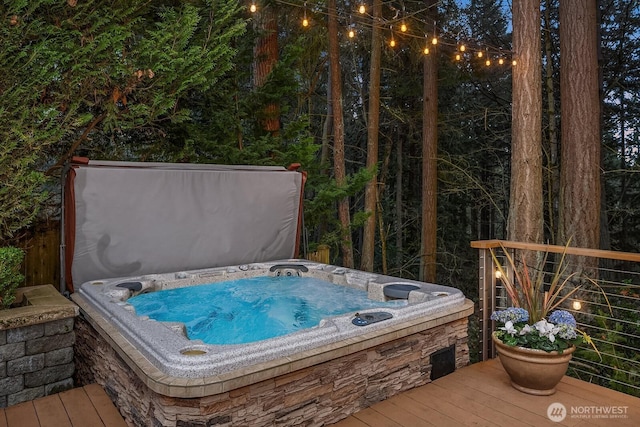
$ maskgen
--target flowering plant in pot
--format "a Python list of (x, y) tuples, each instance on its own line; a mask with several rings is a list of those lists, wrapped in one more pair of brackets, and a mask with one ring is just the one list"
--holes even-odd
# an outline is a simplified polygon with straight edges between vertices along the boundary
[(525, 309), (518, 307), (510, 307), (505, 310), (497, 311), (492, 314), (491, 319), (502, 324), (495, 336), (500, 339), (505, 345), (542, 350), (547, 352), (556, 351), (561, 354), (564, 350), (591, 339), (583, 332), (577, 330), (575, 317), (566, 310), (554, 310), (547, 318), (543, 318), (532, 324), (529, 324), (530, 315)]
[(566, 247), (553, 272), (546, 272), (543, 267), (548, 263), (546, 253), (537, 268), (529, 268), (523, 254), (523, 263), (517, 264), (512, 255), (501, 245), (511, 275), (507, 273), (492, 249), (491, 254), (499, 276), (512, 306), (504, 310), (494, 312), (490, 318), (500, 325), (492, 337), (502, 364), (509, 375), (513, 386), (522, 391), (532, 394), (548, 395), (555, 393), (555, 386), (565, 373), (576, 345), (583, 342), (594, 344), (586, 333), (577, 329), (575, 317), (569, 312), (560, 308), (580, 287), (572, 284), (575, 273), (567, 274), (567, 266), (565, 261)]

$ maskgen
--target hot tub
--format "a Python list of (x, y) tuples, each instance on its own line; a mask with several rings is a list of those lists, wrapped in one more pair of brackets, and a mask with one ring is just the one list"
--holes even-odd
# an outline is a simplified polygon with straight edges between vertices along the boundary
[[(90, 281), (83, 284), (71, 297), (82, 308), (78, 334), (86, 349), (77, 348), (79, 377), (104, 384), (127, 420), (134, 425), (148, 425), (140, 414), (152, 410), (161, 413), (150, 416), (161, 425), (174, 425), (184, 414), (157, 403), (168, 398), (196, 399), (201, 412), (188, 419), (211, 422), (214, 413), (235, 424), (260, 425), (259, 421), (247, 415), (246, 404), (255, 393), (256, 385), (268, 383), (275, 387), (267, 396), (286, 396), (292, 383), (317, 376), (317, 384), (295, 391), (308, 400), (333, 395), (331, 409), (322, 416), (310, 412), (309, 418), (337, 421), (365, 404), (344, 403), (345, 398), (334, 394), (348, 383), (373, 385), (371, 378), (376, 378), (385, 397), (432, 380), (433, 354), (449, 350), (448, 363), (455, 368), (468, 363), (466, 340), (467, 316), (473, 312), (473, 306), (458, 289), (307, 261), (293, 259), (189, 271)], [(311, 277), (364, 291), (370, 300), (382, 302), (395, 298), (406, 299), (406, 303), (371, 308), (324, 318), (315, 326), (285, 335), (243, 344), (217, 345), (189, 339), (183, 323), (157, 321), (137, 314), (128, 300), (135, 295), (253, 277), (278, 275)], [(222, 411), (202, 410), (204, 401), (225, 397), (228, 406), (237, 390), (243, 390), (244, 408)], [(267, 424), (275, 422), (282, 411), (277, 404)], [(351, 371), (342, 367), (346, 360), (358, 360)], [(131, 397), (131, 391), (140, 380), (145, 385)], [(261, 402), (260, 413), (269, 413)], [(387, 390), (386, 380), (396, 385)], [(326, 387), (318, 387), (333, 377)], [(371, 402), (381, 399), (368, 397)], [(334, 400), (342, 401), (337, 407)]]

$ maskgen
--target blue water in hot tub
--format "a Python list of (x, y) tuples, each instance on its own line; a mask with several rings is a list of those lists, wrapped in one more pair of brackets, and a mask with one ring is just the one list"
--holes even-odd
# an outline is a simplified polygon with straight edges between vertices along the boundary
[(338, 285), (318, 279), (306, 277), (260, 277), (159, 291), (140, 295), (128, 299), (140, 316), (145, 315), (158, 321), (181, 322), (185, 324), (189, 339), (199, 339), (208, 344), (241, 344), (276, 337), (318, 325), (322, 318), (373, 308), (389, 308), (407, 305), (405, 300), (382, 302), (368, 300), (366, 291)]

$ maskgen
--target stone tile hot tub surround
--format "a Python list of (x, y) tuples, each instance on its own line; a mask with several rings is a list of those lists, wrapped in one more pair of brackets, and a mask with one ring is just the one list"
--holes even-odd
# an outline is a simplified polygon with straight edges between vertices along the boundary
[[(81, 306), (81, 315), (76, 323), (77, 343), (76, 348), (77, 382), (82, 383), (98, 382), (104, 386), (130, 425), (140, 426), (217, 425), (320, 425), (337, 421), (356, 411), (397, 393), (430, 382), (431, 354), (446, 348), (453, 348), (456, 368), (468, 364), (467, 318), (473, 311), (473, 304), (460, 295), (455, 296), (440, 309), (419, 310), (411, 315), (396, 313), (396, 321), (358, 328), (358, 334), (348, 334), (340, 340), (315, 342), (313, 346), (306, 346), (303, 338), (298, 349), (288, 350), (264, 360), (259, 358), (251, 364), (214, 372), (202, 371), (202, 375), (186, 377), (162, 369), (133, 343), (82, 295), (74, 294), (74, 300)], [(305, 262), (310, 271), (330, 270), (348, 286), (368, 287), (369, 294), (382, 293), (382, 286), (398, 279)], [(256, 265), (245, 268), (229, 267), (222, 271), (236, 272), (258, 270)], [(425, 299), (419, 292), (410, 296), (409, 301)], [(422, 283), (423, 293), (432, 285)]]

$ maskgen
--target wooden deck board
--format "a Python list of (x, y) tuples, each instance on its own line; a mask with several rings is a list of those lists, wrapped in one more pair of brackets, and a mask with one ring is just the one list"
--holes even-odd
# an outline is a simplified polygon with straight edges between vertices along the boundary
[(100, 385), (94, 383), (84, 387), (87, 394), (93, 405), (96, 409), (101, 419), (102, 419), (106, 427), (128, 427), (124, 420), (103, 389)]
[(39, 427), (40, 425), (35, 408), (31, 400), (29, 401), (11, 406), (6, 409), (6, 413), (7, 423), (9, 427)]
[(450, 425), (456, 421), (443, 412), (435, 410), (424, 405), (418, 404), (412, 399), (406, 398), (400, 395), (390, 399), (391, 402), (402, 410), (415, 416), (424, 421), (418, 424), (415, 423), (407, 425), (425, 425), (434, 424), (437, 426)]
[(374, 409), (370, 408), (365, 409), (360, 411), (354, 417), (361, 421), (366, 424), (365, 425), (373, 427), (402, 427), (401, 425), (392, 419), (387, 417), (384, 413), (379, 412)]
[(73, 427), (69, 419), (68, 419), (66, 410), (58, 394), (52, 395), (39, 399), (33, 401), (34, 407), (36, 411), (38, 418), (41, 427)]
[(60, 393), (59, 395), (67, 410), (68, 415), (72, 425), (76, 426), (83, 425), (87, 427), (103, 427), (105, 426), (88, 396), (84, 388), (76, 388)]
[[(424, 386), (413, 389), (367, 408), (363, 417), (360, 411), (333, 426), (338, 427), (360, 427), (387, 426), (418, 427), (431, 425), (444, 426), (559, 426), (587, 427), (600, 426), (632, 427), (640, 425), (640, 399), (632, 396), (569, 377), (564, 377), (553, 396), (531, 396), (514, 390), (498, 359), (467, 366)], [(561, 423), (553, 422), (547, 417), (547, 408), (553, 403), (562, 403), (569, 412), (572, 407), (604, 407), (615, 406), (626, 407), (626, 418), (572, 417), (570, 413)], [(387, 424), (390, 419), (396, 424)]]
[(405, 410), (391, 401), (387, 400), (376, 405), (376, 410), (384, 414), (397, 422), (401, 425), (429, 425), (438, 426), (435, 423), (427, 421), (412, 413)]
[(449, 379), (449, 381), (442, 381), (434, 382), (432, 386), (442, 389), (442, 395), (446, 395), (450, 393), (456, 393), (464, 398), (469, 405), (475, 409), (479, 405), (479, 410), (496, 412), (496, 420), (502, 420), (509, 421), (509, 426), (537, 426), (547, 421), (546, 417), (533, 413), (528, 410), (510, 404), (504, 405), (495, 405), (495, 397), (484, 393), (485, 381), (467, 379), (457, 376)]
[(0, 427), (127, 427), (125, 422), (102, 388), (97, 383), (83, 387), (75, 388), (67, 391), (11, 406), (0, 410)]

